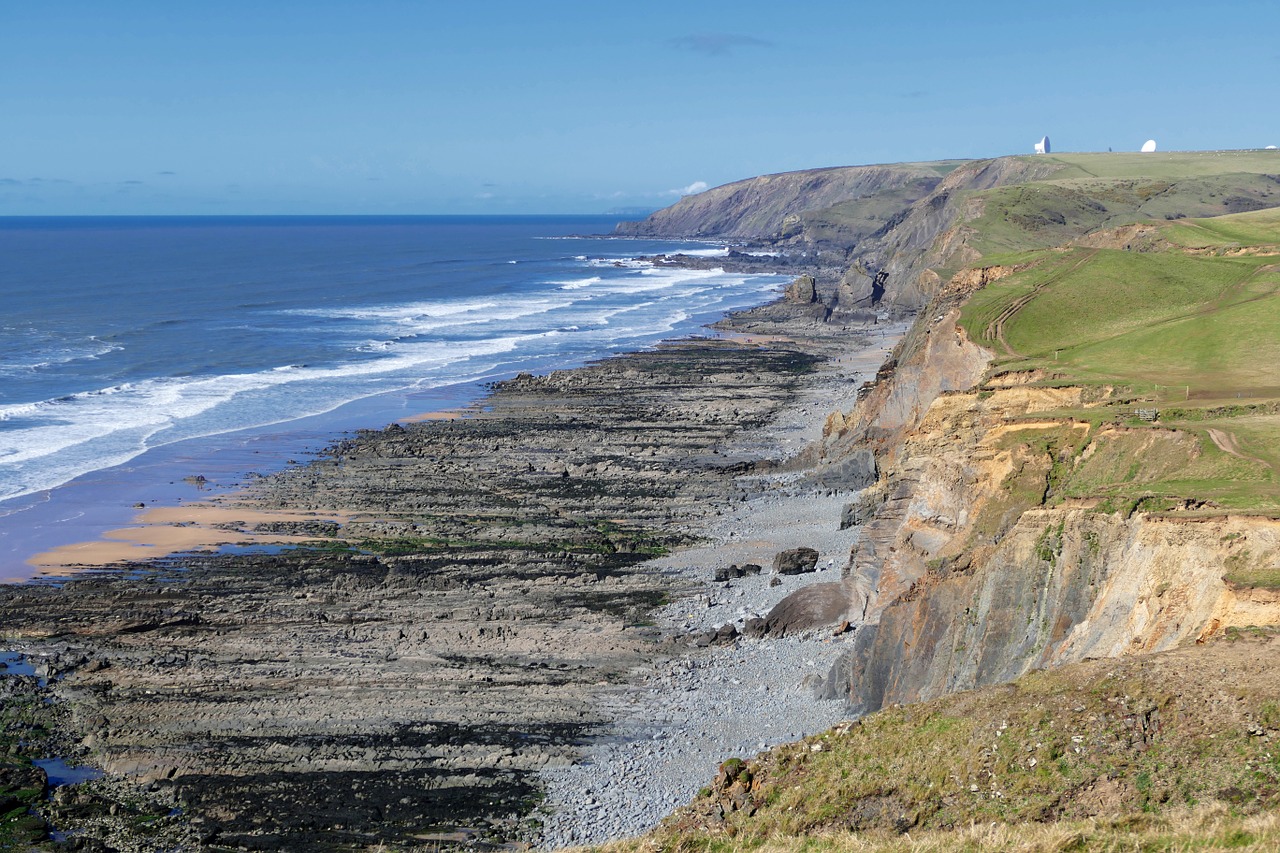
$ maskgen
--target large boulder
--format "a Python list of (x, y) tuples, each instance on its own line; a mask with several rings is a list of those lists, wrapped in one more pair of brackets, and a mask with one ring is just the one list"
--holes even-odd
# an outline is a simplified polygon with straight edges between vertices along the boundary
[(785, 290), (785, 298), (791, 303), (808, 305), (818, 301), (818, 296), (815, 278), (811, 275), (805, 274), (796, 278)]
[(777, 604), (762, 621), (754, 621), (748, 627), (748, 636), (784, 637), (800, 632), (828, 626), (835, 626), (850, 620), (851, 596), (844, 584), (837, 582), (813, 584), (802, 588), (790, 594)]
[(774, 557), (773, 571), (782, 575), (796, 575), (815, 571), (820, 554), (814, 548), (802, 547), (780, 552)]

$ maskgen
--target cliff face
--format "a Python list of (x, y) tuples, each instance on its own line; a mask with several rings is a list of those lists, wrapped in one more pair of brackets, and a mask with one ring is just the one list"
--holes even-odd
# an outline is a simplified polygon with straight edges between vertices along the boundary
[(769, 175), (728, 184), (688, 197), (642, 221), (621, 223), (615, 231), (618, 235), (668, 238), (697, 237), (763, 241), (784, 248), (801, 249), (837, 259), (845, 272), (830, 300), (838, 312), (861, 311), (876, 305), (904, 311), (920, 310), (939, 289), (942, 281), (932, 269), (973, 261), (977, 255), (966, 246), (963, 224), (983, 211), (969, 199), (973, 192), (1045, 178), (1062, 166), (1021, 156), (982, 161), (831, 168)]
[(1053, 410), (1086, 410), (1105, 403), (1113, 392), (1107, 387), (1036, 387), (1025, 384), (1041, 376), (1005, 376), (979, 385), (986, 358), (953, 324), (954, 311), (931, 318), (926, 314), (901, 367), (849, 414), (834, 416), (828, 425), (827, 452), (839, 459), (845, 447), (878, 446), (882, 478), (860, 501), (875, 507), (846, 568), (851, 610), (864, 619), (852, 651), (831, 671), (827, 695), (847, 697), (857, 712), (1013, 679), (1032, 670), (1091, 658), (1155, 652), (1235, 626), (1280, 623), (1280, 592), (1236, 587), (1224, 579), (1233, 563), (1246, 561), (1258, 571), (1280, 570), (1280, 522), (1261, 517), (1191, 515), (1174, 506), (1163, 512), (1103, 511), (1096, 501), (1050, 499), (1066, 475), (1094, 476), (1121, 462), (1127, 466), (1146, 459), (1148, 477), (1158, 477), (1161, 465), (1196, 457), (1199, 442), (1181, 431), (1097, 426), (1086, 420), (1036, 415)]
[(1275, 556), (1280, 537), (1280, 525), (1273, 521), (1231, 517), (1210, 521), (1139, 516), (1127, 518), (1077, 508), (1025, 512), (992, 554), (971, 564), (930, 567), (859, 636), (854, 649), (831, 673), (831, 696), (847, 696), (858, 711), (871, 711), (889, 703), (915, 701), (965, 689), (1009, 681), (1036, 669), (1101, 657), (1117, 657), (1168, 650), (1190, 639), (1204, 639), (1228, 627), (1275, 624), (1280, 620), (1280, 595), (1268, 590), (1234, 588), (1223, 580), (1223, 564), (1234, 555), (1258, 551)]
[[(839, 583), (815, 583), (791, 594), (753, 627), (783, 637), (789, 618), (802, 626), (837, 625), (844, 651), (822, 687), (858, 715), (888, 709), (742, 767), (730, 764), (678, 827), (683, 839), (705, 826), (740, 841), (763, 824), (781, 836), (875, 826), (913, 832), (933, 818), (948, 829), (976, 822), (955, 809), (990, 802), (988, 820), (1056, 821), (1071, 813), (1099, 815), (1098, 800), (1112, 800), (1119, 815), (1197, 801), (1259, 802), (1277, 788), (1245, 750), (1273, 736), (1274, 716), (1232, 716), (1269, 677), (1280, 618), (1280, 379), (1272, 351), (1280, 301), (1280, 209), (1271, 209), (1276, 153), (1181, 153), (1161, 162), (1101, 154), (1002, 159), (962, 165), (881, 227), (849, 247), (831, 318), (870, 306), (918, 310), (914, 324), (852, 408), (829, 414), (822, 437), (793, 462), (811, 467), (817, 485), (854, 494), (842, 511), (841, 529), (858, 528)], [(1193, 797), (1186, 786), (1214, 777), (1204, 749), (1234, 736), (1221, 766), (1248, 771), (1237, 786), (1213, 781)], [(1156, 761), (1151, 770), (1108, 757), (1089, 778), (1079, 770), (1102, 746)], [(840, 214), (801, 215), (794, 241), (840, 224)], [(861, 730), (868, 751), (839, 753), (838, 738)], [(1114, 713), (1121, 726), (1099, 737), (1083, 732)], [(1150, 795), (1154, 779), (1183, 785), (1182, 795)], [(957, 729), (975, 733), (971, 752), (946, 738)], [(1021, 780), (1033, 780), (1045, 797), (1033, 807)], [(1172, 757), (1185, 748), (1188, 773), (1176, 779)], [(1011, 742), (1022, 718), (1027, 739)]]
[(685, 197), (675, 204), (653, 214), (643, 221), (620, 223), (615, 232), (620, 235), (666, 238), (699, 237), (734, 239), (773, 239), (781, 237), (788, 220), (804, 213), (874, 196), (879, 193), (906, 189), (901, 206), (905, 206), (926, 194), (941, 181), (944, 170), (930, 165), (898, 164), (899, 165), (843, 167), (809, 170), (762, 176), (728, 184)]
[(984, 212), (981, 202), (971, 196), (978, 191), (1047, 178), (1060, 168), (1057, 164), (1025, 157), (1007, 157), (966, 164), (947, 175), (929, 194), (908, 207), (898, 219), (855, 247), (837, 297), (840, 308), (851, 309), (878, 303), (901, 310), (920, 310), (942, 287), (943, 279), (934, 270), (941, 268), (951, 272), (978, 259), (978, 253), (968, 245), (969, 230), (964, 225)]

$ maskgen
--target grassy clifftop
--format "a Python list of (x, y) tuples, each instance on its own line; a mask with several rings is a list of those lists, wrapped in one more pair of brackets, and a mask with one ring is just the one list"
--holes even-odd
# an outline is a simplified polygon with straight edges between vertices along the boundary
[(687, 197), (639, 222), (623, 222), (616, 231), (623, 236), (700, 237), (728, 239), (772, 239), (795, 227), (798, 217), (808, 212), (854, 203), (863, 226), (854, 230), (857, 237), (874, 230), (902, 209), (929, 193), (960, 161), (823, 168), (767, 175), (727, 184)]
[(830, 298), (836, 309), (867, 308), (877, 301), (894, 308), (919, 309), (936, 293), (942, 281), (980, 258), (1060, 245), (1100, 230), (1143, 221), (1217, 216), (1280, 206), (1280, 151), (1262, 150), (1144, 154), (1079, 154), (1016, 156), (977, 161), (950, 161), (820, 169), (764, 176), (721, 186), (684, 199), (641, 222), (620, 224), (618, 234), (743, 239), (816, 254), (846, 269), (841, 289)]
[(1274, 172), (1280, 162), (1280, 155), (1273, 149), (1246, 149), (1240, 150), (1143, 153), (1128, 152), (1114, 153), (1069, 153), (1027, 156), (1062, 164), (1064, 168), (1052, 177), (1055, 182), (1077, 179), (1111, 179), (1162, 178), (1178, 180), (1235, 173), (1263, 173)]
[[(1113, 389), (1110, 404), (1087, 411), (1063, 411), (1055, 414), (1095, 422), (1120, 421), (1137, 428), (1172, 429), (1197, 438), (1166, 458), (1136, 458), (1103, 474), (1097, 460), (1074, 461), (1059, 492), (1064, 498), (1123, 496), (1191, 500), (1226, 509), (1280, 513), (1280, 269), (1280, 211), (1274, 209), (1221, 217), (1152, 224), (1112, 235), (1124, 249), (1072, 246), (1006, 257), (1015, 271), (974, 292), (963, 308), (961, 324), (970, 338), (997, 353), (992, 372), (1025, 376), (1032, 385), (1081, 385)], [(1117, 433), (1116, 441), (1133, 443), (1137, 438)], [(1126, 454), (1118, 447), (1109, 450), (1118, 459)]]
[(1155, 155), (1129, 154), (1088, 154), (1055, 156), (1041, 161), (1059, 166), (1049, 179), (995, 189), (978, 195), (980, 215), (968, 224), (974, 231), (969, 244), (982, 255), (1057, 245), (1097, 230), (1140, 221), (1217, 216), (1280, 206), (1280, 158), (1271, 151), (1243, 151), (1239, 152), (1198, 152)]

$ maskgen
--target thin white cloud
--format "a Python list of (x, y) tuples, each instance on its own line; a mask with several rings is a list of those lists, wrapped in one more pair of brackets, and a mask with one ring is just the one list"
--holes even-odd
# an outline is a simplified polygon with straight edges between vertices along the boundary
[(700, 193), (708, 189), (709, 187), (708, 183), (704, 181), (695, 181), (685, 187), (663, 191), (662, 195), (671, 196), (685, 196)]

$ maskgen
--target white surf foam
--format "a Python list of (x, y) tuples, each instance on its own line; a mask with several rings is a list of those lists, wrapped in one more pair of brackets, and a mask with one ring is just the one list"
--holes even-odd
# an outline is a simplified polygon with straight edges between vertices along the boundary
[(564, 281), (553, 281), (552, 284), (559, 285), (559, 290), (577, 290), (601, 283), (604, 280), (599, 276), (593, 276), (588, 278)]
[(684, 249), (670, 254), (679, 254), (694, 257), (706, 257), (710, 258), (719, 257), (726, 257), (730, 251), (728, 247), (721, 247), (717, 248), (697, 249)]
[(88, 472), (123, 463), (154, 447), (177, 441), (284, 422), (330, 411), (356, 400), (402, 389), (439, 387), (497, 376), (526, 364), (545, 367), (558, 361), (590, 358), (619, 347), (642, 346), (678, 330), (693, 317), (752, 302), (779, 285), (777, 280), (706, 270), (660, 267), (630, 258), (584, 258), (577, 261), (586, 275), (541, 282), (514, 295), (434, 299), (382, 305), (313, 307), (282, 312), (295, 318), (284, 331), (334, 341), (334, 362), (318, 365), (287, 365), (222, 375), (157, 378), (90, 390), (60, 398), (0, 405), (0, 500), (38, 493)]
[(0, 473), (0, 501), (53, 487), (89, 471), (121, 464), (151, 448), (182, 440), (272, 424), (323, 413), (363, 397), (413, 385), (424, 373), (460, 365), (470, 359), (511, 352), (533, 339), (548, 337), (553, 333), (513, 335), (472, 342), (435, 342), (397, 345), (389, 356), (327, 367), (280, 366), (258, 372), (189, 378), (164, 378), (103, 388), (38, 402), (0, 406), (0, 421), (18, 425), (0, 432), (0, 455), (6, 470)]

